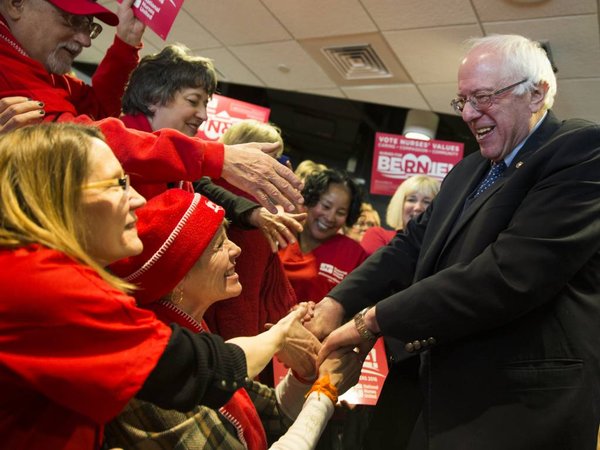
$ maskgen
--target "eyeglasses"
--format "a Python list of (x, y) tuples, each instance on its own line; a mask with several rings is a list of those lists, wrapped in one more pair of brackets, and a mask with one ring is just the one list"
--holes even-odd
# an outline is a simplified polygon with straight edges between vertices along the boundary
[(94, 39), (101, 33), (103, 28), (100, 24), (93, 22), (93, 16), (77, 15), (70, 14), (55, 6), (51, 4), (54, 8), (59, 13), (66, 23), (70, 28), (77, 32), (83, 32), (88, 33), (90, 39)]
[(90, 39), (94, 39), (100, 34), (102, 30), (102, 26), (98, 23), (93, 22), (93, 16), (76, 15), (68, 14), (61, 10), (59, 10), (61, 14), (68, 26), (77, 32), (84, 32), (89, 34)]
[(452, 100), (450, 103), (456, 113), (461, 114), (467, 102), (476, 110), (481, 112), (487, 109), (493, 104), (495, 97), (514, 88), (519, 85), (528, 81), (527, 78), (491, 93), (486, 93), (476, 94), (466, 98), (459, 97)]
[(121, 186), (124, 192), (128, 192), (130, 187), (130, 180), (129, 175), (125, 174), (122, 178), (116, 178), (94, 182), (89, 183), (83, 186), (83, 189), (88, 189), (106, 187), (114, 187)]

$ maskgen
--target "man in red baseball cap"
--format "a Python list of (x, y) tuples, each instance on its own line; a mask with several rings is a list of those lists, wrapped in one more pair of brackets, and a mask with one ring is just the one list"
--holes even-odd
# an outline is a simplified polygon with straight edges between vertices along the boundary
[(108, 25), (116, 26), (116, 39), (103, 61), (108, 63), (108, 72), (104, 70), (104, 76), (116, 78), (110, 80), (109, 84), (117, 86), (115, 105), (118, 114), (119, 98), (130, 71), (138, 64), (138, 54), (145, 26), (134, 16), (131, 6), (134, 0), (124, 0), (118, 7), (116, 14), (92, 0), (0, 0), (0, 38), (8, 43), (12, 48), (42, 64), (47, 71), (56, 75), (63, 75), (69, 73), (74, 60), (84, 48), (90, 47), (93, 39), (102, 31), (102, 26), (94, 21), (95, 17)]

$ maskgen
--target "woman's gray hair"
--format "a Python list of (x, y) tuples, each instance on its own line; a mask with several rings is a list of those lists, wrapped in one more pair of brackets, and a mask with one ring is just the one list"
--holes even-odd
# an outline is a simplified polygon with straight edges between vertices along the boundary
[(149, 117), (153, 117), (153, 112), (148, 108), (153, 105), (165, 106), (174, 99), (177, 92), (186, 88), (201, 88), (205, 90), (210, 98), (215, 93), (217, 86), (217, 75), (213, 62), (207, 58), (192, 55), (187, 47), (181, 44), (168, 45), (158, 53), (143, 57), (138, 65), (131, 74), (122, 99), (122, 109), (124, 114), (143, 114)]

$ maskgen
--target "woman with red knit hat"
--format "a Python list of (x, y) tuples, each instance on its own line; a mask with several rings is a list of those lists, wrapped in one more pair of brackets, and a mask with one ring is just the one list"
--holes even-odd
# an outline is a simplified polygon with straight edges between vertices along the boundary
[[(301, 308), (268, 330), (262, 349), (255, 350), (256, 338), (251, 342), (224, 343), (221, 337), (208, 334), (198, 335), (176, 324), (165, 325), (150, 311), (138, 307), (127, 293), (133, 286), (105, 270), (106, 265), (143, 251), (136, 229), (136, 212), (146, 201), (129, 185), (129, 178), (97, 129), (69, 124), (43, 124), (18, 129), (0, 136), (0, 288), (0, 421), (1, 447), (9, 449), (96, 450), (100, 448), (104, 424), (114, 418), (133, 397), (156, 403), (164, 408), (187, 411), (199, 403), (217, 408), (225, 404), (274, 353), (305, 329), (299, 324), (307, 309)], [(228, 274), (229, 286), (236, 287), (235, 275)]]
[[(208, 332), (201, 315), (214, 302), (238, 295), (242, 289), (235, 271), (236, 260), (240, 253), (239, 247), (227, 238), (224, 221), (224, 210), (200, 195), (177, 189), (171, 189), (149, 201), (138, 213), (138, 231), (145, 250), (139, 255), (122, 260), (111, 266), (113, 272), (140, 287), (134, 294), (139, 305), (154, 311), (159, 319), (167, 323), (176, 323), (195, 333)], [(187, 413), (163, 410), (147, 402), (132, 400), (119, 417), (107, 427), (107, 444), (135, 450), (151, 447), (221, 449), (266, 449), (268, 444), (261, 420), (277, 428), (270, 437), (275, 438), (289, 426), (290, 419), (297, 416), (304, 402), (304, 395), (311, 386), (289, 374), (276, 390), (255, 382), (238, 390), (227, 404), (218, 409), (199, 406)], [(333, 410), (338, 390), (345, 390), (357, 381), (360, 365), (354, 352), (339, 354), (323, 363), (319, 371), (320, 379), (313, 387), (314, 393), (310, 395), (298, 419), (287, 434), (271, 448), (313, 448)], [(314, 367), (302, 348), (318, 348), (321, 344), (307, 331), (296, 345), (289, 344), (278, 356), (305, 377), (314, 376)], [(255, 337), (235, 338), (227, 342), (245, 341), (247, 347), (255, 340), (254, 352), (270, 358), (273, 352), (268, 349), (269, 342), (264, 333)], [(313, 423), (321, 423), (323, 427), (315, 427)]]

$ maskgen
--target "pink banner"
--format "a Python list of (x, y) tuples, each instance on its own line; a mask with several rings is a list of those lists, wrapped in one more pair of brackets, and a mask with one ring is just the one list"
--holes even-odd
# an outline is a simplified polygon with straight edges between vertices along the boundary
[(245, 119), (253, 119), (262, 122), (267, 122), (270, 114), (270, 109), (219, 95), (214, 94), (208, 105), (207, 112), (208, 118), (200, 127), (197, 136), (206, 140), (218, 140), (223, 134), (232, 124)]
[(418, 140), (406, 138), (401, 135), (382, 133), (376, 133), (372, 168), (370, 193), (384, 195), (392, 195), (400, 184), (409, 177), (418, 174), (423, 174), (431, 176), (441, 181), (445, 176), (463, 156), (464, 148), (464, 143), (435, 140)]
[[(183, 0), (135, 0), (133, 6), (135, 16), (145, 24), (164, 40), (166, 40), (167, 36), (170, 31), (175, 20), (183, 4)], [(117, 0), (120, 4), (122, 0)]]
[[(366, 358), (361, 371), (359, 381), (355, 386), (339, 397), (339, 401), (346, 401), (348, 404), (375, 405), (378, 399), (388, 372), (387, 358), (384, 346), (383, 338), (380, 338)], [(274, 379), (275, 386), (284, 378), (287, 373), (288, 369), (275, 358), (273, 359)]]

